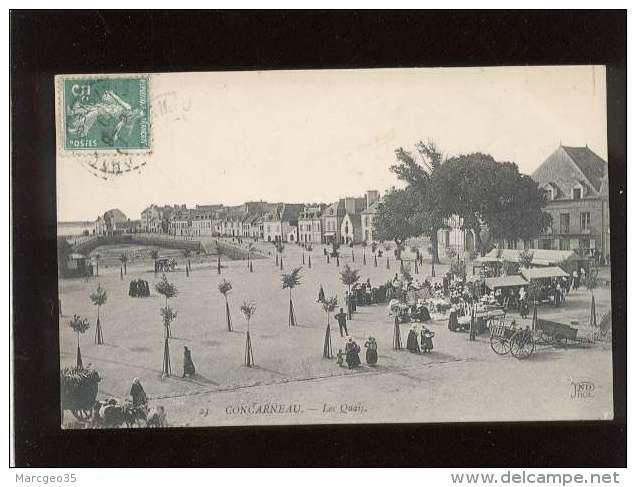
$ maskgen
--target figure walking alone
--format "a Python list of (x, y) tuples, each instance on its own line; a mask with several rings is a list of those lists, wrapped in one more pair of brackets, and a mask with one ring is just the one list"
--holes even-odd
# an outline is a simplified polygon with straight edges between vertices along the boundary
[(183, 370), (183, 377), (187, 377), (185, 376), (192, 377), (195, 373), (195, 367), (191, 356), (191, 352), (186, 345), (184, 347)]

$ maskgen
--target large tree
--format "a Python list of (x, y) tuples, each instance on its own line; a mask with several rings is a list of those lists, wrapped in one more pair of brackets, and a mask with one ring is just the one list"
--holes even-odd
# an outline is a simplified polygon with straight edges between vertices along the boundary
[(445, 217), (460, 216), (464, 229), (474, 231), (476, 250), (483, 254), (485, 247), (482, 237), (482, 228), (486, 225), (491, 239), (526, 239), (539, 233), (549, 224), (549, 216), (541, 211), (546, 202), (543, 192), (530, 177), (519, 173), (517, 165), (510, 162), (498, 162), (490, 155), (479, 153), (474, 153), (449, 158), (434, 171), (432, 181), (437, 197), (438, 212)]
[(399, 261), (406, 239), (414, 237), (422, 233), (421, 228), (417, 225), (416, 216), (418, 210), (417, 195), (413, 188), (408, 187), (405, 189), (400, 189), (392, 188), (386, 192), (382, 200), (378, 205), (376, 214), (373, 221), (374, 227), (375, 237), (382, 241), (393, 241), (396, 245), (396, 257)]
[(415, 153), (399, 148), (395, 151), (396, 161), (390, 168), (392, 172), (396, 174), (399, 179), (407, 183), (408, 195), (413, 198), (415, 208), (411, 217), (411, 224), (414, 228), (414, 236), (424, 235), (429, 237), (431, 244), (431, 255), (433, 262), (439, 263), (438, 242), (438, 231), (445, 226), (445, 216), (440, 210), (438, 200), (438, 194), (433, 185), (433, 174), (443, 164), (445, 157), (433, 141), (419, 141), (415, 146)]

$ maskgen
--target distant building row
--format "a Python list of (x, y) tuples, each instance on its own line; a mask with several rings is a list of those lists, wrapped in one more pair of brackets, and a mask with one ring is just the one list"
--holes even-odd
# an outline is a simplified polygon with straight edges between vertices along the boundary
[[(380, 198), (379, 191), (371, 190), (361, 197), (345, 197), (331, 204), (318, 204), (312, 205), (283, 203), (249, 202), (239, 206), (203, 205), (190, 209), (183, 205), (161, 206), (151, 205), (141, 213), (141, 220), (131, 221), (118, 209), (110, 210), (96, 220), (94, 234), (101, 235), (141, 232), (160, 233), (182, 236), (227, 236), (252, 238), (270, 241), (313, 243), (370, 243), (375, 240), (373, 222)], [(610, 232), (608, 170), (607, 163), (587, 147), (573, 147), (559, 146), (531, 176), (548, 195), (548, 204), (544, 211), (552, 216), (552, 225), (545, 232), (527, 240), (497, 242), (501, 248), (529, 249), (576, 250), (579, 255), (608, 257), (610, 253)], [(474, 251), (475, 237), (472, 231), (464, 230), (460, 218), (450, 218), (447, 228), (439, 231), (438, 240), (441, 249), (452, 248), (459, 253)]]
[[(153, 233), (165, 233), (176, 236), (227, 236), (259, 239), (272, 242), (330, 243), (334, 241), (341, 243), (370, 243), (374, 240), (373, 229), (373, 220), (380, 198), (378, 190), (370, 190), (362, 197), (344, 197), (330, 205), (324, 204), (312, 205), (289, 203), (248, 202), (238, 206), (210, 205), (198, 205), (194, 208), (188, 208), (184, 205), (163, 206), (151, 205), (141, 213), (138, 231)], [(102, 225), (98, 234), (116, 233), (125, 217), (119, 210), (109, 210), (101, 220), (115, 222), (110, 225)]]

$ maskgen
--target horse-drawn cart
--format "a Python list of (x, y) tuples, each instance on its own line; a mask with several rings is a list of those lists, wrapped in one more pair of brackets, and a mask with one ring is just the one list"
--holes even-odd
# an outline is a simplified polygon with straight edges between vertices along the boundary
[(528, 328), (517, 328), (512, 324), (508, 325), (501, 322), (491, 328), (491, 333), (490, 344), (494, 352), (500, 355), (504, 355), (510, 352), (516, 359), (525, 359), (530, 357), (534, 352), (536, 346), (562, 346), (569, 342), (578, 343), (584, 341), (577, 338), (578, 330), (566, 324), (540, 319), (538, 319), (534, 330)]

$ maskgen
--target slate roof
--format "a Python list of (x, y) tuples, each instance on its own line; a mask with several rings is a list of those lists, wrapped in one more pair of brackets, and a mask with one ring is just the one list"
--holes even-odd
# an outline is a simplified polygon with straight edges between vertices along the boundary
[(373, 214), (377, 213), (378, 206), (380, 202), (379, 200), (378, 200), (373, 203), (367, 208), (363, 211), (360, 213), (365, 214)]
[(532, 178), (543, 187), (549, 184), (556, 189), (555, 199), (570, 199), (573, 188), (579, 185), (583, 188), (582, 198), (596, 197), (600, 194), (604, 180), (607, 176), (607, 163), (587, 147), (571, 147), (561, 146), (556, 150), (532, 173)]
[(304, 204), (293, 204), (285, 203), (282, 208), (280, 214), (280, 220), (290, 222), (297, 222), (299, 215), (304, 209)]
[(607, 174), (607, 162), (601, 158), (587, 147), (569, 147), (563, 146), (563, 150), (568, 154), (597, 192), (600, 190), (602, 178)]

